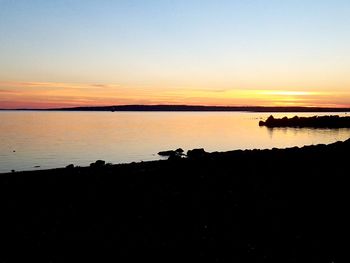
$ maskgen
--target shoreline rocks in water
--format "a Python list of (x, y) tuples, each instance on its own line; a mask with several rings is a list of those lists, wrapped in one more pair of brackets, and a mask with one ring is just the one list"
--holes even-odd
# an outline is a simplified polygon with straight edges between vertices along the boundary
[[(181, 262), (184, 258), (202, 262), (344, 262), (342, 256), (347, 255), (346, 230), (349, 224), (348, 201), (350, 197), (348, 157), (350, 153), (350, 140), (331, 144), (268, 150), (247, 150), (207, 153), (203, 150), (188, 152), (188, 157), (194, 154), (195, 158), (184, 158), (125, 164), (111, 165), (98, 161), (90, 167), (70, 167), (58, 169), (0, 174), (1, 223), (0, 228), (4, 251), (31, 247), (46, 249), (45, 262), (66, 262), (64, 255), (54, 249), (62, 244), (75, 247), (78, 241), (95, 249), (102, 246), (113, 251), (112, 260), (124, 262), (136, 262), (148, 260), (165, 262)], [(18, 261), (15, 257), (28, 257), (25, 253), (11, 254), (11, 261)]]
[(158, 155), (165, 157), (168, 157), (168, 159), (181, 158), (184, 156), (184, 150), (181, 148), (179, 148), (175, 150), (162, 151), (158, 152)]
[(260, 121), (258, 126), (265, 126), (270, 128), (277, 127), (298, 127), (303, 128), (301, 127), (318, 128), (350, 128), (350, 117), (339, 117), (338, 115), (328, 116), (301, 117), (295, 116), (291, 118), (284, 117), (280, 119), (275, 119), (272, 115), (265, 121)]

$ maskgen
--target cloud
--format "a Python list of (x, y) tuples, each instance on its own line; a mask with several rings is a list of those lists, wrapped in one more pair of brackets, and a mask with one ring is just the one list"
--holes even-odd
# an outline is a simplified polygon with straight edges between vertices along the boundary
[(118, 84), (91, 84), (89, 85), (93, 87), (104, 88), (117, 88), (122, 86)]
[(257, 93), (258, 94), (265, 95), (269, 95), (269, 96), (273, 95), (278, 96), (303, 96), (322, 95), (326, 95), (326, 93), (306, 91), (300, 91), (282, 90), (264, 90), (260, 91), (256, 91)]
[(19, 92), (15, 90), (0, 89), (0, 93), (15, 94)]
[(217, 87), (218, 88), (184, 87), (154, 87), (141, 85), (135, 86), (127, 86), (109, 83), (80, 83), (58, 82), (22, 82), (18, 81), (8, 82), (0, 82), (0, 108), (9, 107), (9, 101), (13, 101), (13, 105), (24, 107), (37, 107), (43, 103), (49, 107), (56, 106), (83, 106), (129, 104), (147, 104), (151, 103), (164, 104), (178, 104), (215, 105), (236, 105), (240, 106), (245, 105), (277, 105), (281, 106), (286, 105), (304, 106), (333, 105), (350, 105), (350, 92), (344, 91), (334, 91), (330, 92), (286, 89), (240, 89)]
[(93, 83), (95, 84), (83, 83), (77, 83), (55, 82), (15, 82), (17, 81), (12, 82), (8, 82), (0, 81), (0, 87), (13, 88), (13, 87), (18, 88), (56, 88), (77, 89), (82, 89), (103, 88), (109, 88), (107, 89), (118, 88), (122, 86), (118, 84), (99, 84)]

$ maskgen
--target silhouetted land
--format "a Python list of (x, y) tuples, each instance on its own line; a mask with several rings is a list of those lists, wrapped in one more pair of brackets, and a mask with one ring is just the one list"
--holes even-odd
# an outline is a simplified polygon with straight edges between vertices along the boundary
[[(58, 108), (54, 109), (39, 109), (42, 110), (67, 111), (239, 111), (262, 112), (346, 112), (350, 111), (350, 108), (335, 108), (313, 107), (273, 107), (251, 106), (244, 106), (240, 107), (232, 106), (204, 106), (182, 105), (120, 105), (116, 106), (104, 106), (98, 107), (94, 106), (88, 107)], [(29, 109), (17, 109), (20, 110), (31, 110)]]
[(298, 127), (303, 128), (301, 127), (320, 128), (350, 128), (350, 117), (340, 117), (336, 115), (334, 116), (322, 116), (304, 117), (300, 117), (296, 116), (292, 118), (285, 117), (280, 119), (275, 119), (272, 115), (265, 121), (260, 121), (259, 124), (261, 126), (265, 126), (270, 128), (277, 127)]
[[(349, 170), (350, 140), (333, 144), (284, 149), (239, 151), (207, 153), (199, 149), (188, 153), (188, 159), (178, 154), (167, 160), (116, 165), (107, 165), (101, 160), (88, 167), (75, 167), (71, 165), (66, 168), (41, 171), (21, 172), (0, 175), (1, 215), (1, 239), (6, 242), (2, 246), (3, 251), (10, 247), (18, 248), (18, 253), (11, 254), (12, 263), (16, 257), (28, 257), (20, 251), (22, 247), (50, 252), (44, 262), (66, 262), (60, 251), (54, 249), (63, 245), (84, 246), (81, 256), (88, 255), (101, 248), (112, 251), (113, 260), (144, 262), (148, 260), (166, 262), (268, 262), (345, 262), (343, 257), (348, 251), (346, 230), (349, 224)], [(104, 251), (98, 257), (103, 257)]]

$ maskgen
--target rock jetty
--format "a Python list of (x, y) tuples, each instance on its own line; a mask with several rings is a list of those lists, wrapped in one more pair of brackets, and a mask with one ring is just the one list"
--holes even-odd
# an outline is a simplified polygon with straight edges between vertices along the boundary
[(291, 118), (284, 117), (280, 119), (275, 118), (271, 115), (266, 121), (260, 121), (258, 126), (265, 126), (270, 128), (277, 127), (297, 127), (304, 128), (302, 127), (315, 128), (350, 128), (350, 117), (341, 117), (337, 115), (331, 116), (322, 116), (304, 117), (300, 117), (296, 116)]

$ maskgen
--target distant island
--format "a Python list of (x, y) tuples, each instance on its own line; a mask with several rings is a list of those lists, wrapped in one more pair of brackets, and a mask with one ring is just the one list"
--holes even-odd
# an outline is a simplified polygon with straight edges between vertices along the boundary
[[(261, 106), (216, 106), (194, 105), (116, 105), (114, 106), (94, 106), (80, 107), (62, 108), (40, 109), (32, 109), (26, 108), (16, 109), (14, 110), (19, 110), (60, 111), (126, 111), (195, 111), (202, 112), (211, 111), (231, 111), (264, 112), (346, 112), (350, 111), (350, 108), (321, 107), (281, 107), (267, 106), (269, 107)], [(0, 109), (1, 111), (6, 109)]]
[(350, 128), (350, 117), (340, 117), (336, 115), (334, 116), (322, 116), (304, 117), (300, 117), (296, 116), (292, 118), (285, 117), (280, 119), (275, 119), (272, 115), (265, 121), (260, 121), (258, 126), (265, 126), (270, 128), (277, 127), (298, 127), (303, 128), (301, 127), (318, 128)]

